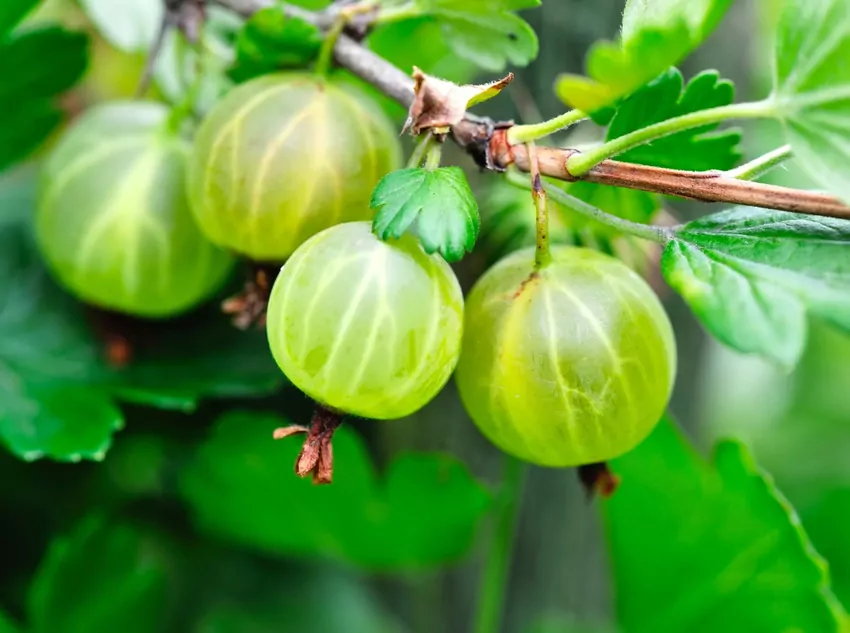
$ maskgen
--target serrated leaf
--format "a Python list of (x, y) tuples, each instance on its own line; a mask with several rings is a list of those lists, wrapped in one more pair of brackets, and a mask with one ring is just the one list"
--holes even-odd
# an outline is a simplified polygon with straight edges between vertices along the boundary
[(205, 532), (272, 554), (303, 557), (322, 556), (367, 568), (384, 570), (433, 567), (463, 557), (473, 540), (477, 524), (490, 505), (491, 497), (469, 474), (463, 465), (451, 457), (433, 454), (403, 454), (396, 456), (381, 479), (377, 476), (362, 442), (352, 430), (344, 425), (334, 434), (334, 481), (330, 486), (318, 487), (295, 476), (291, 467), (302, 445), (297, 438), (273, 441), (272, 430), (286, 424), (276, 416), (234, 411), (220, 418), (212, 436), (199, 450), (181, 478), (181, 491), (192, 509), (198, 526)]
[(423, 14), (432, 15), (441, 26), (444, 39), (457, 56), (473, 62), (484, 69), (496, 72), (503, 71), (509, 63), (516, 66), (526, 66), (537, 57), (539, 45), (535, 32), (523, 19), (511, 12), (518, 10), (535, 7), (541, 3), (533, 0), (418, 0)]
[(260, 331), (243, 332), (233, 327), (222, 315), (218, 306), (210, 306), (195, 313), (168, 322), (167, 326), (158, 323), (145, 327), (138, 325), (134, 338), (129, 339), (134, 355), (129, 365), (113, 373), (110, 390), (120, 399), (165, 409), (194, 410), (201, 399), (208, 397), (238, 397), (267, 395), (277, 390), (285, 381), (269, 350), (266, 335)]
[(796, 162), (814, 181), (850, 203), (850, 66), (847, 62), (850, 57), (850, 4), (845, 0), (786, 0), (779, 22), (775, 52), (775, 105), (777, 114), (784, 124), (788, 141), (792, 145)]
[(150, 541), (138, 528), (122, 523), (110, 523), (100, 517), (90, 517), (79, 523), (71, 534), (52, 543), (36, 574), (29, 592), (30, 632), (35, 633), (113, 633), (118, 630), (128, 633), (154, 633), (161, 630), (164, 607), (165, 571), (168, 559), (160, 545)]
[(112, 433), (122, 425), (121, 415), (106, 393), (98, 387), (104, 371), (79, 308), (56, 288), (45, 272), (25, 224), (17, 213), (28, 209), (31, 200), (5, 198), (10, 192), (7, 185), (0, 194), (0, 216), (6, 216), (0, 228), (0, 337), (0, 440), (15, 454), (26, 459), (34, 459), (45, 456), (60, 460), (97, 459), (102, 457), (111, 440)]
[(716, 445), (711, 464), (700, 458), (668, 420), (662, 420), (649, 438), (634, 451), (612, 462), (612, 470), (623, 479), (620, 488), (605, 504), (605, 516), (614, 572), (618, 619), (623, 629), (632, 633), (715, 633), (719, 631), (802, 631), (837, 632), (844, 613), (830, 589), (825, 564), (813, 548), (793, 509), (765, 474), (760, 471), (743, 445), (727, 440)]
[(409, 230), (413, 230), (428, 253), (439, 252), (449, 262), (458, 261), (473, 248), (480, 228), (480, 218), (477, 204), (462, 169), (455, 167), (442, 167), (437, 169), (412, 168), (394, 171), (386, 175), (378, 184), (372, 194), (371, 207), (376, 213), (373, 223), (373, 231), (382, 240), (397, 239)]
[(236, 40), (236, 62), (229, 75), (237, 81), (245, 81), (254, 77), (285, 67), (303, 67), (317, 55), (322, 42), (321, 33), (317, 27), (299, 18), (286, 16), (280, 7), (267, 7), (257, 12), (246, 21)]
[(4, 77), (0, 89), (0, 102), (4, 103), (3, 116), (0, 120), (0, 171), (24, 158), (37, 148), (61, 122), (62, 113), (54, 102), (56, 96), (67, 90), (77, 82), (85, 71), (88, 58), (86, 36), (56, 27), (47, 27), (20, 33), (0, 44), (0, 76)]
[(146, 52), (152, 45), (164, 16), (165, 5), (162, 1), (140, 0), (80, 0), (81, 5), (104, 38), (114, 47), (125, 52)]
[(25, 16), (37, 6), (41, 0), (4, 0), (0, 5), (0, 39), (2, 39), (17, 25), (23, 20)]
[(741, 207), (702, 218), (681, 228), (667, 246), (662, 257), (662, 272), (672, 288), (682, 295), (708, 330), (722, 342), (742, 352), (758, 354), (789, 368), (796, 363), (802, 351), (806, 336), (806, 312), (819, 316), (850, 333), (850, 222), (837, 219)]
[(586, 77), (568, 74), (560, 75), (554, 88), (559, 98), (570, 106), (591, 114), (598, 123), (607, 123), (613, 113), (609, 108), (682, 60), (706, 39), (731, 4), (730, 0), (653, 0), (651, 7), (647, 0), (628, 0), (625, 12), (620, 42), (601, 41), (592, 46), (586, 57)]
[[(621, 103), (608, 128), (606, 140), (611, 140), (650, 125), (672, 118), (715, 107), (731, 104), (734, 99), (734, 83), (721, 79), (717, 71), (705, 71), (697, 75), (685, 86), (679, 69), (671, 68)], [(691, 129), (658, 139), (617, 156), (620, 161), (694, 171), (727, 170), (736, 165), (742, 156), (739, 147), (741, 136), (739, 129), (717, 131), (718, 125), (714, 124)]]

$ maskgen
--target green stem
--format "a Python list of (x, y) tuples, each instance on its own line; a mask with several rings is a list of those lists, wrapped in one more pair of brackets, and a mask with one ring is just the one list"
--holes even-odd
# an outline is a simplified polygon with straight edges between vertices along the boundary
[[(543, 185), (548, 197), (565, 207), (583, 216), (611, 227), (619, 232), (662, 244), (666, 244), (669, 240), (671, 235), (668, 229), (634, 222), (612, 215), (585, 202), (565, 192), (557, 187)], [(527, 178), (517, 172), (509, 172), (507, 175), (508, 181), (515, 185), (526, 189), (531, 188)]]
[(473, 633), (496, 633), (500, 628), (513, 548), (522, 492), (528, 469), (525, 463), (506, 455), (504, 477), (498, 500), (495, 531), (481, 580)]
[(551, 262), (551, 254), (549, 244), (549, 220), (547, 199), (547, 195), (545, 191), (542, 187), (538, 190), (533, 188), (532, 193), (535, 202), (536, 212), (536, 236), (535, 269), (543, 268)]
[(421, 165), (433, 141), (433, 133), (429, 129), (419, 141), (413, 151), (407, 164), (407, 168), (415, 168)]
[(381, 8), (374, 21), (375, 24), (385, 24), (402, 21), (408, 19), (418, 17), (424, 14), (422, 8), (416, 3), (410, 2), (400, 5)]
[(785, 145), (756, 158), (749, 162), (736, 168), (726, 172), (726, 176), (737, 179), (749, 181), (757, 179), (766, 173), (793, 157), (793, 151), (791, 145)]
[(427, 150), (427, 154), (425, 168), (432, 171), (438, 168), (441, 160), (442, 146), (439, 142), (431, 143)]
[(573, 154), (567, 162), (567, 170), (574, 177), (582, 176), (595, 166), (605, 160), (657, 139), (689, 129), (710, 125), (733, 119), (769, 118), (774, 115), (775, 103), (772, 99), (763, 101), (728, 105), (694, 112), (660, 122), (635, 131), (607, 142), (587, 152)]
[(318, 58), (315, 67), (315, 72), (321, 77), (327, 77), (332, 66), (334, 49), (337, 41), (344, 29), (347, 21), (346, 16), (340, 15), (326, 34), (321, 46)]
[(512, 145), (525, 143), (549, 136), (566, 128), (587, 118), (586, 114), (578, 110), (571, 110), (559, 116), (536, 124), (516, 125), (510, 128), (507, 133), (508, 143)]

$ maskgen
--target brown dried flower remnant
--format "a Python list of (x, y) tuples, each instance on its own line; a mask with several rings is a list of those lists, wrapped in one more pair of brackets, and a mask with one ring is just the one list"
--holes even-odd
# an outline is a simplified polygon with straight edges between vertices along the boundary
[(343, 416), (318, 405), (312, 419), (311, 427), (293, 425), (276, 429), (273, 435), (274, 439), (281, 439), (298, 434), (307, 434), (306, 438), (295, 465), (295, 473), (302, 478), (312, 474), (313, 484), (332, 484), (333, 468), (333, 459), (332, 440), (334, 432), (342, 422)]
[(414, 81), (414, 99), (409, 110), (408, 117), (402, 130), (402, 134), (409, 129), (414, 136), (431, 129), (435, 134), (446, 134), (450, 128), (463, 120), (468, 108), (494, 97), (513, 80), (514, 76), (511, 72), (504, 78), (487, 84), (475, 85), (458, 85), (446, 80), (425, 74), (415, 66), (412, 74)]

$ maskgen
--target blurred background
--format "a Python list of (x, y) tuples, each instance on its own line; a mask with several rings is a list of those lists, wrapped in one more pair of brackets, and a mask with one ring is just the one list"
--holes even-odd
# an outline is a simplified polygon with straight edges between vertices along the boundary
[[(310, 404), (291, 387), (266, 399), (206, 401), (192, 413), (165, 412), (146, 407), (125, 406), (127, 421), (103, 463), (25, 462), (0, 451), (0, 522), (5, 536), (0, 544), (0, 604), (16, 619), (26, 618), (29, 582), (43, 564), (55, 536), (68, 533), (94, 510), (145, 531), (136, 590), (143, 591), (145, 561), (165, 559), (172, 573), (150, 605), (166, 602), (164, 623), (153, 629), (141, 610), (137, 620), (120, 622), (121, 628), (136, 631), (352, 633), (390, 631), (468, 631), (492, 525), (484, 521), (469, 555), (442, 569), (402, 573), (366, 573), (354, 567), (310, 558), (266, 555), (198, 534), (178, 493), (181, 468), (193, 458), (220, 413), (234, 408), (276, 412), (301, 423), (309, 419)], [(684, 303), (657, 282), (677, 332), (680, 366), (671, 412), (696, 444), (707, 452), (718, 437), (740, 437), (794, 505), (817, 550), (829, 561), (834, 592), (846, 604), (850, 603), (850, 543), (846, 526), (850, 520), (850, 340), (814, 321), (803, 363), (791, 374), (726, 349), (705, 335)], [(573, 471), (533, 469), (526, 485), (506, 601), (505, 632), (613, 631), (613, 596), (603, 530), (596, 503), (588, 503)], [(540, 57), (520, 71), (512, 88), (480, 108), (482, 114), (525, 122), (555, 115), (564, 109), (551, 90), (558, 72), (582, 72), (585, 51), (596, 39), (615, 37), (624, 3), (618, 0), (549, 0), (525, 15), (540, 37)], [(405, 421), (356, 425), (379, 467), (401, 450), (443, 451), (458, 456), (478, 479), (493, 487), (499, 480), (503, 460), (468, 421), (451, 383), (429, 407)], [(714, 35), (681, 67), (686, 78), (709, 67), (735, 82), (740, 100), (765, 97), (770, 80), (768, 31), (778, 3), (773, 0), (738, 0)], [(31, 20), (54, 20), (89, 31), (93, 39), (92, 62), (84, 83), (65, 100), (70, 113), (99, 101), (132, 96), (146, 57), (120, 52), (101, 37), (73, 0), (48, 0)], [(411, 34), (399, 27), (372, 42), (405, 70), (414, 64), (455, 80), (486, 79), (433, 43), (425, 53), (396, 44)], [(120, 533), (94, 540), (75, 568), (79, 578), (106, 573), (102, 558), (121, 551)], [(29, 165), (3, 176), (2, 206), (27, 206), (33, 201), (23, 181)], [(744, 138), (747, 157), (782, 144), (776, 129), (770, 124), (748, 125)], [(493, 258), (485, 245), (457, 269), (467, 289)], [(666, 201), (675, 217), (685, 219), (717, 210), (709, 206)], [(490, 194), (487, 178), (470, 169), (468, 175), (482, 201)], [(64, 601), (84, 600), (83, 587), (69, 576)], [(773, 181), (806, 187), (794, 172), (779, 171)], [(453, 500), (436, 498), (430, 511), (439, 512)], [(102, 586), (104, 599), (122, 600)], [(468, 166), (463, 157), (450, 155), (446, 159)], [(580, 127), (576, 137), (592, 141)], [(96, 535), (101, 525), (83, 526)], [(52, 633), (70, 630), (59, 623)], [(388, 105), (396, 118), (404, 113)], [(283, 473), (291, 467), (285, 455)]]

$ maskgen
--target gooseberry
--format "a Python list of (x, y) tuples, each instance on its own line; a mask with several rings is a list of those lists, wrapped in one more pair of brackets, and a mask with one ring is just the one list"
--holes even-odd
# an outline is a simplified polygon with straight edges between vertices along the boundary
[(189, 207), (185, 189), (185, 173), (191, 145), (170, 129), (168, 108), (154, 102), (113, 102), (92, 107), (66, 132), (45, 162), (41, 175), (35, 225), (37, 242), (50, 270), (60, 283), (80, 299), (97, 307), (142, 317), (163, 318), (183, 312), (207, 298), (225, 282), (234, 262), (232, 256), (207, 241), (196, 226)]
[(398, 134), (377, 105), (351, 83), (294, 73), (282, 73), (263, 76), (242, 84), (227, 94), (210, 113), (198, 130), (189, 181), (192, 207), (200, 227), (210, 240), (257, 261), (283, 261), (307, 238), (337, 223), (371, 219), (369, 203), (372, 189), (386, 173), (398, 167), (401, 153)]
[(497, 263), (478, 281), (467, 298), (463, 346), (455, 377), (462, 403), (481, 432), (501, 450), (529, 462), (548, 467), (565, 467), (604, 462), (630, 450), (649, 434), (663, 414), (670, 396), (676, 369), (676, 352), (672, 328), (664, 309), (645, 281), (619, 260), (594, 250), (556, 245), (550, 265), (534, 270), (534, 248), (520, 249)]
[(375, 419), (393, 419), (410, 415), (428, 403), (446, 385), (459, 358), (463, 324), (463, 296), (453, 270), (439, 256), (426, 254), (417, 240), (409, 235), (385, 243), (372, 234), (370, 222), (343, 223), (320, 232), (300, 246), (282, 268), (274, 284), (267, 309), (267, 335), (274, 359), (292, 383), (323, 407), (361, 417)]

